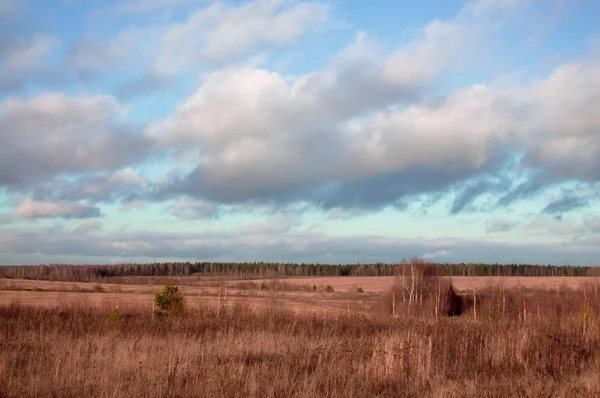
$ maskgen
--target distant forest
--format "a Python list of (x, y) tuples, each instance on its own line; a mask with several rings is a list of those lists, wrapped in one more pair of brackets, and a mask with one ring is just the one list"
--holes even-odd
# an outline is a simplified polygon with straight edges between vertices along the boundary
[[(0, 266), (0, 277), (5, 278), (40, 279), (49, 280), (95, 282), (105, 281), (109, 278), (131, 276), (225, 276), (237, 279), (256, 279), (301, 276), (393, 276), (401, 273), (402, 267), (410, 263), (403, 261), (395, 264), (378, 263), (372, 264), (342, 264), (344, 265), (249, 262), (244, 263), (226, 262), (193, 262), (102, 265), (67, 265), (59, 264), (27, 266)], [(475, 263), (439, 264), (432, 263), (438, 267), (439, 274), (445, 276), (580, 276), (600, 276), (600, 267), (592, 266), (565, 266), (513, 264), (508, 265)]]

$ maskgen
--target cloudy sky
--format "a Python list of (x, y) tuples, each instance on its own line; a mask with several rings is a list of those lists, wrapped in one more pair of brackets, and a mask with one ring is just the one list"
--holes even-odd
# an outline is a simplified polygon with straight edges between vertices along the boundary
[(515, 262), (600, 265), (600, 3), (596, 0), (380, 0), (372, 2), (361, 0), (0, 0), (0, 264), (105, 263), (188, 260), (195, 261), (393, 262), (415, 256), (442, 262)]

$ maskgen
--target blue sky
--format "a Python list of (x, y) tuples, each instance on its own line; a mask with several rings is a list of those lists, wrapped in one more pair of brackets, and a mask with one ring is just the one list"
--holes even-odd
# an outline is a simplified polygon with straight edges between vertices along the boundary
[(415, 256), (442, 262), (483, 262), (599, 265), (600, 254), (600, 57), (600, 2), (590, 0), (354, 1), (284, 0), (222, 1), (200, 0), (44, 1), (0, 0), (0, 264), (111, 263), (138, 261), (197, 261), (392, 262)]

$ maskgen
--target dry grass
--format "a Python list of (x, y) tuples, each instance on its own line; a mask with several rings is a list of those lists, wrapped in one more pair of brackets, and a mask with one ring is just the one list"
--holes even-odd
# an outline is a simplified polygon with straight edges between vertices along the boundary
[[(596, 277), (511, 277), (477, 276), (473, 277), (465, 276), (456, 276), (452, 277), (443, 277), (451, 280), (455, 288), (459, 291), (470, 291), (474, 285), (476, 290), (483, 289), (491, 284), (503, 283), (508, 288), (522, 287), (529, 289), (555, 289), (565, 286), (572, 289), (576, 289), (588, 283), (597, 283), (600, 279)], [(394, 277), (390, 276), (384, 276), (380, 277), (374, 276), (361, 277), (350, 276), (346, 277), (297, 277), (283, 279), (288, 283), (295, 283), (305, 285), (313, 285), (320, 286), (330, 285), (337, 291), (346, 291), (355, 287), (361, 287), (366, 292), (374, 292), (379, 293), (387, 290), (394, 284)]]
[[(600, 286), (589, 277), (574, 290), (561, 283), (557, 289), (543, 283), (528, 289), (503, 279), (494, 283), (468, 280), (462, 299), (464, 306), (461, 317), (436, 316), (439, 291), (425, 278), (411, 302), (400, 291), (412, 291), (412, 279), (397, 292), (355, 294), (358, 285), (367, 291), (370, 285), (345, 277), (319, 279), (319, 285), (332, 284), (335, 293), (315, 292), (306, 278), (298, 279), (305, 288), (291, 286), (296, 279), (287, 279), (261, 291), (262, 282), (237, 282), (213, 281), (216, 285), (182, 286), (187, 309), (183, 317), (154, 316), (151, 310), (153, 295), (161, 286), (66, 283), (12, 280), (0, 290), (0, 397), (58, 396), (149, 397), (167, 396), (246, 397), (499, 397), (510, 396), (580, 397), (600, 396)], [(118, 301), (123, 318), (108, 316)], [(390, 300), (396, 299), (394, 318)], [(337, 279), (350, 285), (335, 285)]]
[[(191, 291), (197, 287), (206, 288), (214, 288), (225, 285), (232, 289), (251, 289), (258, 290), (263, 283), (270, 288), (272, 284), (279, 286), (278, 290), (301, 291), (309, 291), (314, 286), (321, 290), (327, 285), (331, 285), (337, 292), (346, 292), (361, 287), (365, 292), (378, 293), (388, 290), (393, 284), (394, 277), (390, 276), (379, 277), (375, 276), (317, 277), (291, 277), (280, 279), (264, 279), (246, 281), (234, 280), (226, 277), (189, 276), (185, 277), (135, 277), (107, 278), (112, 283), (98, 283), (47, 281), (43, 280), (8, 279), (0, 278), (0, 290), (14, 286), (21, 290), (32, 290), (67, 291), (77, 289), (81, 291), (91, 291), (98, 286), (108, 292), (118, 290), (137, 293), (155, 291), (157, 286), (161, 286), (168, 283), (178, 285), (181, 289)], [(449, 278), (458, 291), (468, 291), (474, 287), (478, 290), (486, 288), (489, 284), (503, 284), (508, 288), (522, 287), (529, 289), (557, 289), (564, 286), (573, 289), (577, 289), (586, 284), (591, 283), (595, 284), (600, 283), (600, 277), (520, 277), (504, 276), (500, 277), (488, 276), (456, 276)]]
[(561, 323), (548, 319), (526, 322), (487, 323), (463, 319), (443, 319), (437, 322), (424, 319), (396, 319), (382, 317), (292, 314), (273, 305), (257, 310), (239, 304), (225, 309), (207, 305), (176, 318), (152, 316), (148, 313), (128, 314), (123, 322), (110, 321), (107, 311), (80, 307), (56, 309), (37, 308), (19, 305), (0, 306), (0, 396), (106, 396), (307, 397), (386, 397), (409, 396), (417, 397), (596, 396), (600, 395), (600, 334), (597, 327), (583, 334), (576, 320), (567, 319)]
[[(273, 301), (284, 308), (297, 312), (347, 312), (349, 306), (351, 311), (366, 311), (377, 302), (377, 294), (357, 294), (338, 290), (334, 293), (327, 293), (321, 288), (314, 291), (312, 286), (277, 279), (262, 281), (199, 281), (196, 287), (190, 284), (179, 287), (190, 306), (195, 306), (199, 303), (233, 303), (240, 301), (253, 308), (263, 308)], [(59, 307), (66, 304), (83, 303), (88, 306), (104, 308), (114, 308), (119, 300), (120, 307), (129, 311), (150, 311), (155, 293), (161, 289), (163, 285), (133, 285), (60, 282), (53, 282), (37, 280), (0, 279), (0, 304), (9, 304), (17, 301), (22, 304), (49, 307)], [(191, 276), (188, 280), (194, 280)]]

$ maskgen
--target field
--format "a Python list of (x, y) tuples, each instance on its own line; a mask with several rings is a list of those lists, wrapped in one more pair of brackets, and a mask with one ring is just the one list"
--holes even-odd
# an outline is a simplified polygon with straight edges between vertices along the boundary
[[(393, 277), (305, 277), (247, 281), (208, 277), (127, 277), (110, 279), (111, 283), (92, 283), (13, 279), (0, 279), (0, 396), (99, 396), (318, 397), (473, 397), (534, 396), (555, 397), (600, 396), (600, 323), (597, 315), (600, 308), (599, 283), (594, 277), (429, 277), (416, 273), (416, 279), (405, 278), (393, 287)], [(182, 315), (157, 315), (153, 296), (166, 283), (176, 283), (182, 292), (186, 309)], [(440, 293), (450, 280), (462, 301), (462, 315), (449, 317)]]
[[(116, 306), (118, 301), (122, 310), (152, 313), (154, 294), (166, 283), (174, 283), (178, 285), (184, 296), (191, 306), (196, 306), (200, 303), (210, 303), (243, 301), (245, 305), (255, 308), (265, 307), (267, 301), (276, 301), (279, 305), (296, 312), (313, 312), (317, 311), (334, 312), (347, 311), (350, 302), (352, 309), (363, 311), (374, 306), (383, 292), (389, 291), (393, 284), (395, 277), (302, 277), (271, 280), (259, 280), (245, 281), (194, 277), (129, 277), (119, 278), (117, 283), (91, 283), (12, 279), (0, 279), (0, 304), (9, 304), (15, 302), (22, 304), (49, 307), (69, 305), (89, 306), (108, 309)], [(489, 286), (503, 286), (507, 289), (523, 288), (528, 290), (569, 289), (577, 290), (587, 285), (596, 286), (600, 283), (598, 278), (590, 277), (469, 277), (459, 276), (445, 279), (450, 280), (457, 291), (466, 294), (473, 290), (480, 291)], [(259, 289), (263, 283), (268, 286), (274, 285), (274, 289)], [(324, 293), (325, 286), (333, 287), (333, 293)], [(355, 292), (359, 287), (364, 291), (360, 294)]]

